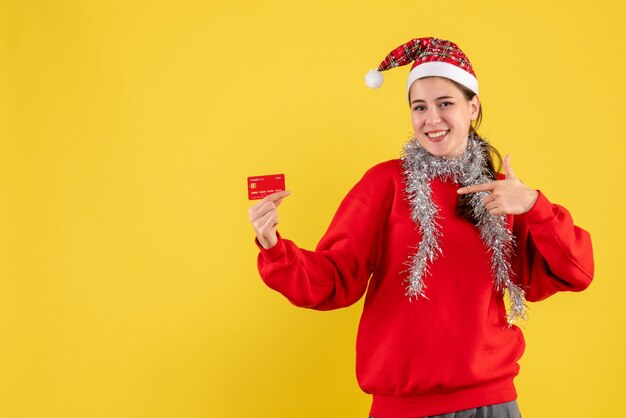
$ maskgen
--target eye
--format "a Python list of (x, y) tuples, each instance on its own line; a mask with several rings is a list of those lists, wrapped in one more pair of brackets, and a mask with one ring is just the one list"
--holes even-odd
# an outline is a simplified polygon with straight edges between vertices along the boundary
[[(446, 102), (442, 102), (441, 105), (443, 108), (444, 106), (444, 105), (453, 105), (453, 102), (445, 101)], [(446, 107), (448, 106), (445, 106)]]
[(416, 106), (412, 109), (416, 111), (417, 111), (425, 109), (425, 107), (423, 106)]

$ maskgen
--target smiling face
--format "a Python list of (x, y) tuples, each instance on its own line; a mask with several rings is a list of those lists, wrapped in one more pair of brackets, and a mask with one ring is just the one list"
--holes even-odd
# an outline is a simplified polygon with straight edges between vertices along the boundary
[(469, 101), (455, 84), (447, 78), (439, 77), (427, 77), (416, 80), (410, 87), (409, 96), (414, 134), (420, 145), (430, 153), (437, 156), (452, 157), (459, 155), (466, 146), (471, 121), (478, 117), (480, 102), (476, 95)]

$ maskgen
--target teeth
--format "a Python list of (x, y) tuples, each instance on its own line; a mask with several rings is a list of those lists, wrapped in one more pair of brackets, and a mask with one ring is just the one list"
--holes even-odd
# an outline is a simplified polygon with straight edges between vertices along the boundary
[(440, 131), (436, 133), (430, 133), (426, 134), (431, 138), (434, 138), (439, 137), (444, 135), (449, 131), (445, 130), (447, 131)]

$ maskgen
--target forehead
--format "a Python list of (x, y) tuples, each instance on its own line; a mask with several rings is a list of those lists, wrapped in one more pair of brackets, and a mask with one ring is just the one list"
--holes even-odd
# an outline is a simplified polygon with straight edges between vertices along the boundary
[(429, 77), (421, 78), (413, 82), (410, 88), (410, 96), (412, 100), (418, 99), (427, 100), (432, 100), (438, 97), (445, 96), (462, 97), (462, 93), (452, 81), (446, 78), (440, 77)]

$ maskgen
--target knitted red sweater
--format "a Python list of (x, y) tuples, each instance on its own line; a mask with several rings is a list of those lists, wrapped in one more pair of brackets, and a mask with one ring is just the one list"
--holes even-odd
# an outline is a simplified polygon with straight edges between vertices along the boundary
[[(404, 192), (401, 162), (396, 159), (379, 164), (370, 169), (345, 197), (315, 251), (302, 249), (278, 234), (278, 243), (269, 250), (259, 246), (258, 267), (261, 277), (269, 287), (281, 292), (293, 305), (320, 310), (329, 310), (348, 306), (358, 301), (367, 290), (357, 337), (356, 371), (360, 388), (374, 396), (370, 414), (377, 418), (417, 417), (444, 413), (514, 400), (517, 396), (513, 382), (525, 345), (521, 330), (516, 326), (508, 327), (502, 294), (495, 291), (490, 267), (491, 257), (473, 224), (455, 214), (458, 184), (435, 179), (431, 184), (433, 200), (439, 208), (442, 253), (433, 263), (425, 280), (427, 297), (411, 301), (405, 295), (406, 263), (420, 241), (419, 231), (410, 218), (410, 208)], [(574, 225), (568, 210), (550, 202), (540, 191), (538, 200), (528, 213), (508, 217), (516, 239), (512, 279), (523, 288), (528, 301), (539, 301), (559, 291), (581, 291), (591, 283), (594, 269), (590, 236), (586, 231)]]

